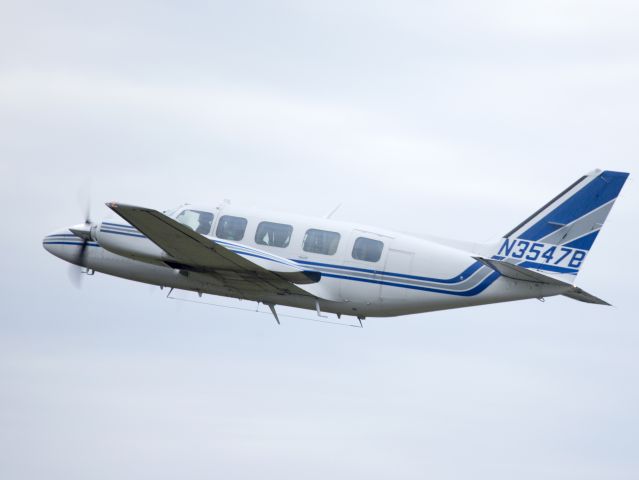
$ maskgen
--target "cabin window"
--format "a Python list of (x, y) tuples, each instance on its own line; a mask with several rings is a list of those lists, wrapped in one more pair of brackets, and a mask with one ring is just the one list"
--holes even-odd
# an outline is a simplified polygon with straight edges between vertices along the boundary
[(247, 222), (246, 218), (225, 215), (220, 217), (216, 231), (216, 236), (219, 238), (235, 241), (242, 240), (246, 230)]
[(377, 262), (381, 257), (384, 245), (383, 242), (363, 237), (358, 237), (355, 242), (352, 252), (352, 256), (354, 259), (371, 262)]
[(291, 225), (282, 224), (270, 222), (261, 222), (258, 226), (255, 237), (256, 244), (279, 247), (283, 248), (289, 245), (293, 229)]
[(306, 233), (303, 242), (303, 250), (307, 252), (316, 253), (327, 255), (332, 255), (336, 252), (340, 238), (340, 234), (336, 232), (326, 231), (315, 229), (309, 229)]
[(203, 211), (186, 209), (184, 210), (176, 217), (176, 221), (194, 230), (198, 233), (205, 235), (209, 235), (210, 233), (214, 217), (212, 213)]

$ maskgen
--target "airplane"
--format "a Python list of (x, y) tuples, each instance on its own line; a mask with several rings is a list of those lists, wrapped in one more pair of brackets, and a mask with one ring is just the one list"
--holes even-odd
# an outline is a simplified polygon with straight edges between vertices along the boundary
[(340, 221), (237, 207), (226, 201), (214, 207), (188, 204), (166, 211), (114, 202), (106, 204), (118, 217), (95, 222), (88, 218), (82, 223), (55, 231), (43, 239), (43, 247), (55, 256), (83, 268), (83, 273), (101, 273), (158, 286), (257, 302), (268, 306), (276, 321), (280, 323), (276, 306), (288, 306), (315, 311), (320, 317), (327, 313), (356, 317), (360, 322), (367, 317), (389, 317), (526, 299), (540, 299), (560, 295), (584, 302), (605, 305), (610, 304), (574, 285), (576, 278), (629, 173), (595, 170), (580, 178), (494, 243), (478, 243), (418, 237), (374, 227)]

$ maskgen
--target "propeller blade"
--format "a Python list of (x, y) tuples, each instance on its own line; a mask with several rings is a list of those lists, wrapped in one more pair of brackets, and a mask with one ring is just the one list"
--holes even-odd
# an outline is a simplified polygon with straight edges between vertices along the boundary
[(78, 201), (83, 208), (84, 218), (84, 223), (68, 228), (72, 233), (82, 240), (82, 243), (73, 259), (68, 272), (71, 283), (77, 288), (81, 288), (83, 275), (84, 275), (83, 268), (86, 268), (85, 262), (88, 244), (88, 242), (92, 240), (91, 235), (91, 229), (93, 225), (91, 219), (91, 203), (90, 186), (85, 184), (82, 192), (78, 192)]
[(84, 222), (86, 225), (90, 225), (92, 223), (91, 220), (91, 208), (90, 203), (87, 203), (86, 207), (85, 205), (85, 213), (84, 218), (85, 218)]
[(88, 240), (84, 240), (72, 262), (73, 263), (78, 266), (83, 267), (85, 266), (84, 263), (85, 258), (88, 244)]
[(83, 274), (81, 270), (81, 267), (71, 264), (68, 270), (69, 279), (71, 283), (75, 288), (80, 289), (82, 288), (82, 280)]
[(77, 288), (81, 288), (82, 282), (82, 278), (83, 274), (82, 270), (85, 266), (84, 263), (88, 244), (88, 240), (85, 239), (73, 260), (72, 265), (70, 265), (69, 273), (69, 277), (73, 285)]
[(86, 181), (79, 189), (77, 193), (77, 200), (83, 214), (84, 222), (86, 224), (91, 224), (91, 188), (90, 181)]

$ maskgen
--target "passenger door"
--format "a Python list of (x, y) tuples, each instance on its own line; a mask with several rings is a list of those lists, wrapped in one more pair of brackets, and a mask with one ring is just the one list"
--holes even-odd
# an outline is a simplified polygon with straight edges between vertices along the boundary
[[(344, 254), (343, 266), (348, 268), (343, 269), (343, 276), (348, 277), (341, 281), (340, 293), (343, 299), (347, 301), (367, 304), (376, 303), (380, 300), (381, 288), (380, 282), (383, 272), (386, 254), (388, 247), (392, 240), (391, 237), (385, 236), (362, 230), (354, 230), (348, 240)], [(383, 245), (379, 260), (374, 262), (358, 259), (353, 257), (353, 250), (359, 238), (363, 238), (381, 242)]]
[(387, 283), (400, 284), (405, 284), (405, 278), (387, 274), (397, 274), (408, 275), (412, 273), (412, 268), (414, 256), (414, 252), (407, 251), (389, 248), (385, 264), (384, 273), (381, 280), (385, 283), (381, 287), (381, 298), (384, 300), (400, 300), (406, 298), (409, 289), (391, 285)]

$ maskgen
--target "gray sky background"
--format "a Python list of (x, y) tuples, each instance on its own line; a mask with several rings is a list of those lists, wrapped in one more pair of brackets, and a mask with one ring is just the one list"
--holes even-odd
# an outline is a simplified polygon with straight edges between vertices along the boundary
[(285, 319), (279, 329), (267, 315), (169, 301), (158, 289), (100, 275), (88, 279), (80, 292), (69, 284), (66, 265), (41, 249), (44, 234), (82, 220), (81, 197), (90, 181), (94, 218), (108, 214), (103, 202), (117, 199), (165, 209), (186, 201), (216, 204), (227, 197), (236, 203), (321, 216), (343, 201), (336, 217), (406, 231), (485, 241), (500, 236), (579, 176), (596, 167), (638, 172), (639, 3), (630, 1), (582, 1), (328, 2), (24, 2), (2, 1), (0, 21), (0, 199), (4, 207), (0, 332), (0, 477), (8, 479), (340, 478), (635, 479), (639, 474), (639, 328), (636, 321), (637, 184), (630, 178), (577, 283), (616, 306), (609, 309), (556, 298), (389, 319), (369, 319), (362, 330)]

